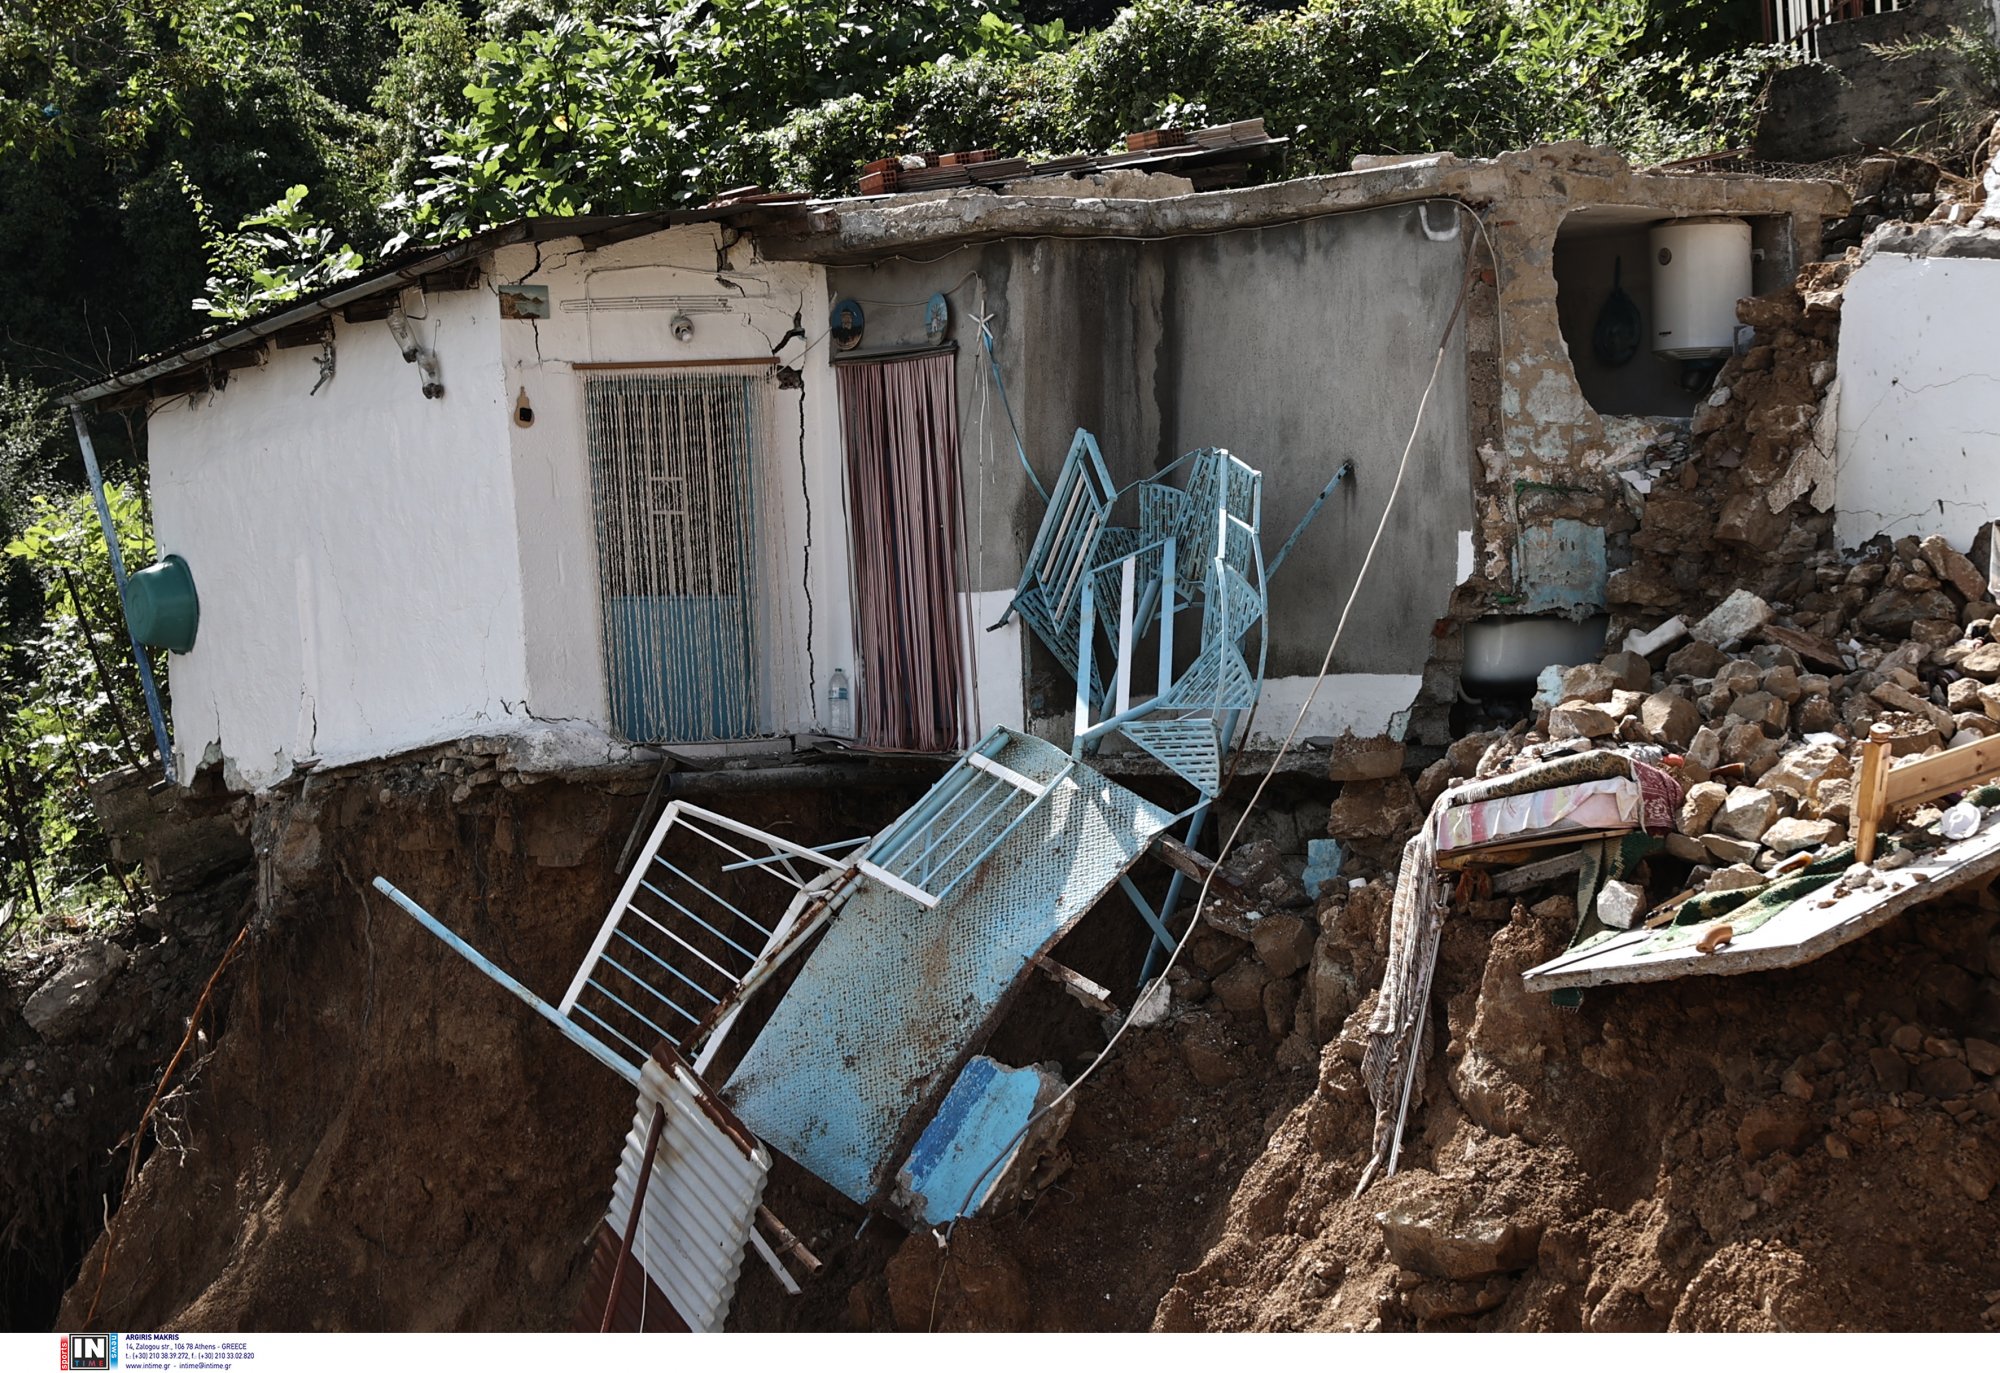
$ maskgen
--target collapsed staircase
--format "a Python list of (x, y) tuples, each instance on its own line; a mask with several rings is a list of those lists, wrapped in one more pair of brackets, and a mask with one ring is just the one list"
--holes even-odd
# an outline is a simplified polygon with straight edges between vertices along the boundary
[[(604, 1227), (592, 1289), (609, 1329), (720, 1328), (747, 1244), (792, 1291), (798, 1286), (757, 1224), (769, 1143), (855, 1201), (934, 1225), (980, 1211), (1006, 1177), (1052, 1095), (1037, 1069), (1010, 1069), (979, 1054), (1013, 992), (1064, 935), (1115, 888), (1122, 889), (1152, 933), (1142, 982), (1176, 942), (1170, 925), (1185, 879), (1178, 871), (1156, 910), (1129, 877), (1155, 839), (1182, 822), (1192, 843), (1224, 781), (1224, 764), (1262, 687), (1265, 603), (1260, 474), (1222, 449), (1199, 449), (1125, 492), (1114, 488), (1094, 437), (1077, 431), (1012, 605), (1077, 680), (1075, 719), (1069, 748), (1002, 727), (988, 733), (910, 810), (876, 836), (813, 849), (681, 801), (666, 805), (560, 1003), (545, 1003), (379, 876), (376, 887), (634, 1088), (640, 1101)], [(1156, 759), (1195, 793), (1179, 813), (1145, 800), (1091, 766), (1114, 737)], [(803, 961), (718, 1090), (705, 1079), (756, 996), (801, 956)], [(1138, 691), (1138, 658), (1150, 642), (1151, 692)], [(1138, 510), (1136, 527), (1110, 522), (1127, 494)], [(1341, 469), (1305, 519), (1309, 521), (1348, 469)]]

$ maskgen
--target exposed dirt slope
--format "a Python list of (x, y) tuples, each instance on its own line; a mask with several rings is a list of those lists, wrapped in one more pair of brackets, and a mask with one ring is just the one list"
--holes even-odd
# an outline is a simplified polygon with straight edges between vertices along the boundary
[[(1356, 1068), (1369, 1003), (1359, 1007), (1321, 1059), (1319, 1092), (1294, 1110), (1234, 1194), (1223, 1236), (1160, 1302), (1159, 1329), (1979, 1329), (2000, 1299), (2000, 1102), (1991, 1077), (1967, 1067), (1967, 1037), (2000, 1033), (2000, 902), (1968, 895), (1923, 907), (1868, 938), (1800, 970), (1594, 991), (1575, 1012), (1520, 990), (1517, 973), (1556, 952), (1573, 926), (1573, 903), (1557, 897), (1496, 926), (1459, 916), (1447, 925), (1436, 990), (1449, 1024), (1426, 1064), (1428, 1092), (1413, 1116), (1401, 1174), (1352, 1197), (1368, 1152), (1369, 1108)], [(1330, 939), (1364, 963), (1380, 957), (1387, 893), (1378, 886), (1326, 915)]]

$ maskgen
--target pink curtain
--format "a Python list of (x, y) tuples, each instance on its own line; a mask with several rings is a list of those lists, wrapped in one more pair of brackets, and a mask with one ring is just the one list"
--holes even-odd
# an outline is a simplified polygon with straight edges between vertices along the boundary
[(954, 357), (946, 353), (873, 363), (847, 363), (837, 367), (847, 472), (859, 676), (857, 730), (860, 741), (869, 747), (953, 753), (968, 745), (958, 572), (962, 536)]

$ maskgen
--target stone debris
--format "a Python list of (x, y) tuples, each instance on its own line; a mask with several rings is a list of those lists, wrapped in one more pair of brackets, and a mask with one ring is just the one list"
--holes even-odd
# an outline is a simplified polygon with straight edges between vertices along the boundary
[[(1862, 743), (1874, 725), (1887, 725), (1895, 762), (2000, 734), (2000, 610), (1981, 568), (1995, 542), (1989, 525), (1969, 552), (1936, 537), (1877, 538), (1851, 554), (1811, 552), (1781, 600), (1741, 588), (1722, 594), (1688, 631), (1655, 634), (1643, 623), (1613, 640), (1627, 647), (1553, 674), (1554, 696), (1532, 720), (1458, 742), (1428, 776), (1429, 795), (1467, 777), (1485, 777), (1568, 751), (1603, 746), (1657, 748), (1684, 788), (1670, 854), (1693, 865), (1696, 889), (1757, 879), (1783, 859), (1833, 850), (1849, 840)], [(1912, 861), (1910, 846), (1925, 848), (1975, 832), (1986, 811), (1947, 799), (1911, 815), (1890, 817), (1876, 867), (1885, 871)], [(1667, 629), (1685, 610), (1652, 628)]]
[(1698, 640), (1724, 649), (1739, 643), (1774, 617), (1771, 607), (1752, 592), (1739, 589), (1731, 594), (1721, 605), (1691, 627), (1690, 633)]
[(110, 983), (126, 965), (128, 954), (122, 946), (104, 939), (92, 939), (80, 945), (58, 969), (27, 1000), (21, 1009), (22, 1018), (45, 1040), (57, 1043), (77, 1033), (100, 1003)]

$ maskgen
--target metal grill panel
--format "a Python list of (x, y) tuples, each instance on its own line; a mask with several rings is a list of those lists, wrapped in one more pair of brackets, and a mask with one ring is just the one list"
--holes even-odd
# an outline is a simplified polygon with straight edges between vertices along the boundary
[[(977, 1050), (1002, 999), (1034, 954), (1044, 951), (1109, 890), (1173, 816), (1088, 769), (1076, 768), (1050, 790), (974, 875), (930, 909), (889, 888), (866, 884), (847, 902), (723, 1091), (750, 1129), (856, 1201), (866, 1202), (888, 1186), (903, 1155), (896, 1149), (908, 1122), (925, 1118), (967, 1056)], [(996, 762), (1029, 776), (1057, 776), (1070, 762), (1060, 748), (1008, 731)]]
[(663, 812), (557, 1010), (637, 1070), (661, 1040), (685, 1052), (732, 1016), (745, 987), (764, 975), (780, 947), (839, 900), (843, 861), (686, 803), (674, 801)]
[(947, 772), (918, 805), (877, 836), (862, 856), (861, 872), (899, 889), (925, 906), (934, 905), (996, 848), (1068, 769), (1067, 760), (1053, 769), (1038, 766), (1044, 759), (1027, 758), (1031, 771), (1021, 772), (998, 760), (1009, 751), (1009, 735), (998, 727)]
[(1174, 771), (1208, 797), (1216, 795), (1220, 788), (1220, 765), (1217, 726), (1211, 717), (1205, 715), (1192, 719), (1141, 718), (1127, 722), (1121, 730), (1133, 743)]

